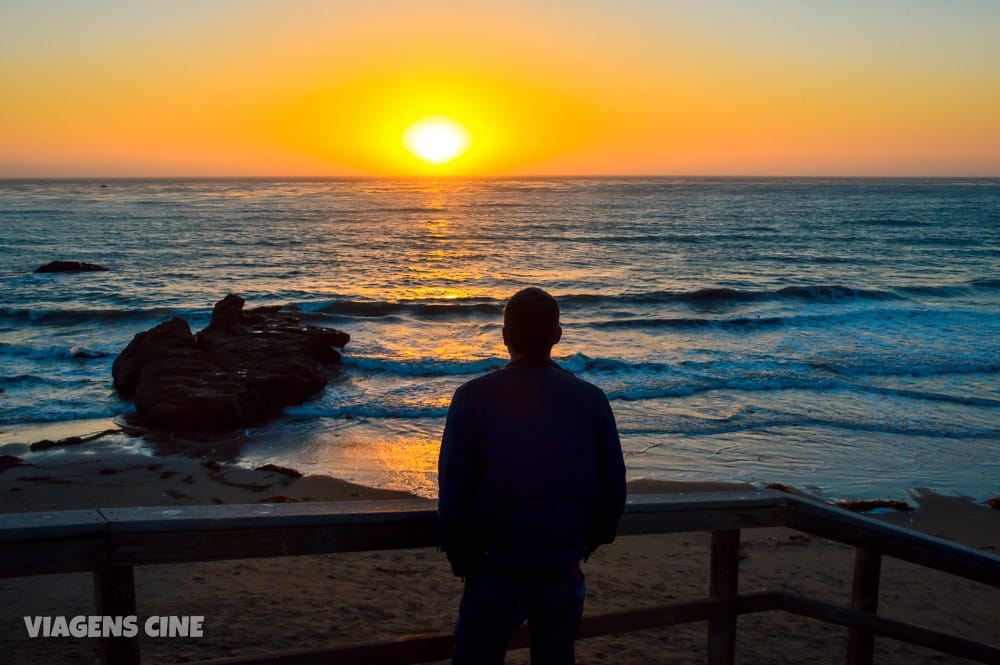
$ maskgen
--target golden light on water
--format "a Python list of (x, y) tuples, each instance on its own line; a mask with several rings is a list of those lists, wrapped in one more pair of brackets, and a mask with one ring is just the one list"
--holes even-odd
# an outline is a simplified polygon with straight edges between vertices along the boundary
[(464, 126), (452, 119), (444, 116), (433, 116), (419, 120), (407, 128), (403, 135), (404, 146), (415, 156), (432, 165), (444, 164), (457, 158), (466, 152), (472, 140), (468, 130)]

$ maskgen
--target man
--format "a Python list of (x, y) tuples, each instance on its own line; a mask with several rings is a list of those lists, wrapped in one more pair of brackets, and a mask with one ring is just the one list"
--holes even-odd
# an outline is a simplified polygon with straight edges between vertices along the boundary
[(466, 579), (455, 634), (454, 665), (502, 663), (512, 630), (526, 619), (530, 625), (532, 665), (574, 664), (574, 642), (582, 611), (585, 588), (579, 563), (599, 545), (613, 542), (625, 499), (625, 469), (616, 424), (607, 398), (599, 388), (572, 375), (551, 360), (551, 347), (560, 341), (559, 308), (554, 298), (540, 288), (527, 288), (513, 295), (504, 309), (503, 339), (512, 360), (503, 368), (468, 382), (456, 390), (448, 413), (439, 460), (439, 509), (443, 545), (455, 574)]

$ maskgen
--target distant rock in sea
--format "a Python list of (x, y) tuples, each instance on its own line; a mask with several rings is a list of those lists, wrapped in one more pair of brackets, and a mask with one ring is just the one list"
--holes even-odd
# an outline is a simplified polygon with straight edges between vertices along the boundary
[(7, 455), (0, 455), (0, 473), (17, 466), (25, 465), (25, 463), (18, 457)]
[(108, 271), (108, 268), (97, 264), (83, 262), (69, 261), (53, 261), (35, 269), (34, 273), (53, 273), (76, 272), (91, 272)]
[(306, 401), (326, 385), (328, 367), (341, 359), (337, 348), (345, 347), (350, 338), (348, 334), (334, 329), (301, 325), (293, 314), (278, 311), (279, 307), (262, 307), (243, 311), (244, 299), (231, 293), (215, 305), (209, 326), (197, 334), (192, 334), (188, 322), (176, 317), (136, 336), (114, 362), (112, 372), (116, 389), (121, 397), (133, 400), (140, 419), (145, 426), (177, 432), (221, 432), (259, 423), (277, 415), (283, 408)]

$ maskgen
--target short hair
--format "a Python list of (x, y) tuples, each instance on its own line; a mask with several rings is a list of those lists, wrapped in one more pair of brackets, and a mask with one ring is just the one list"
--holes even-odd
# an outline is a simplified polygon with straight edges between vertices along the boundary
[(508, 346), (519, 353), (534, 356), (543, 356), (549, 353), (555, 341), (556, 332), (559, 326), (559, 307), (554, 297), (542, 289), (535, 287), (529, 287), (516, 292), (507, 302), (504, 309), (504, 325), (506, 332)]

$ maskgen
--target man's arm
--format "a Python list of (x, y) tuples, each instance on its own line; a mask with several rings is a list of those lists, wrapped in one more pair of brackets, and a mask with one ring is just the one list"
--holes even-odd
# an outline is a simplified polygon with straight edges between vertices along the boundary
[(441, 544), (447, 555), (455, 575), (465, 578), (479, 554), (474, 513), (478, 480), (478, 442), (474, 428), (472, 408), (466, 387), (462, 386), (455, 392), (449, 409), (441, 445), (438, 470), (439, 496), (438, 508)]
[(625, 465), (619, 436), (613, 412), (607, 398), (602, 394), (602, 412), (600, 435), (598, 444), (597, 473), (598, 486), (595, 501), (592, 527), (586, 544), (588, 554), (602, 544), (612, 543), (615, 539), (619, 520), (622, 514), (626, 499)]

